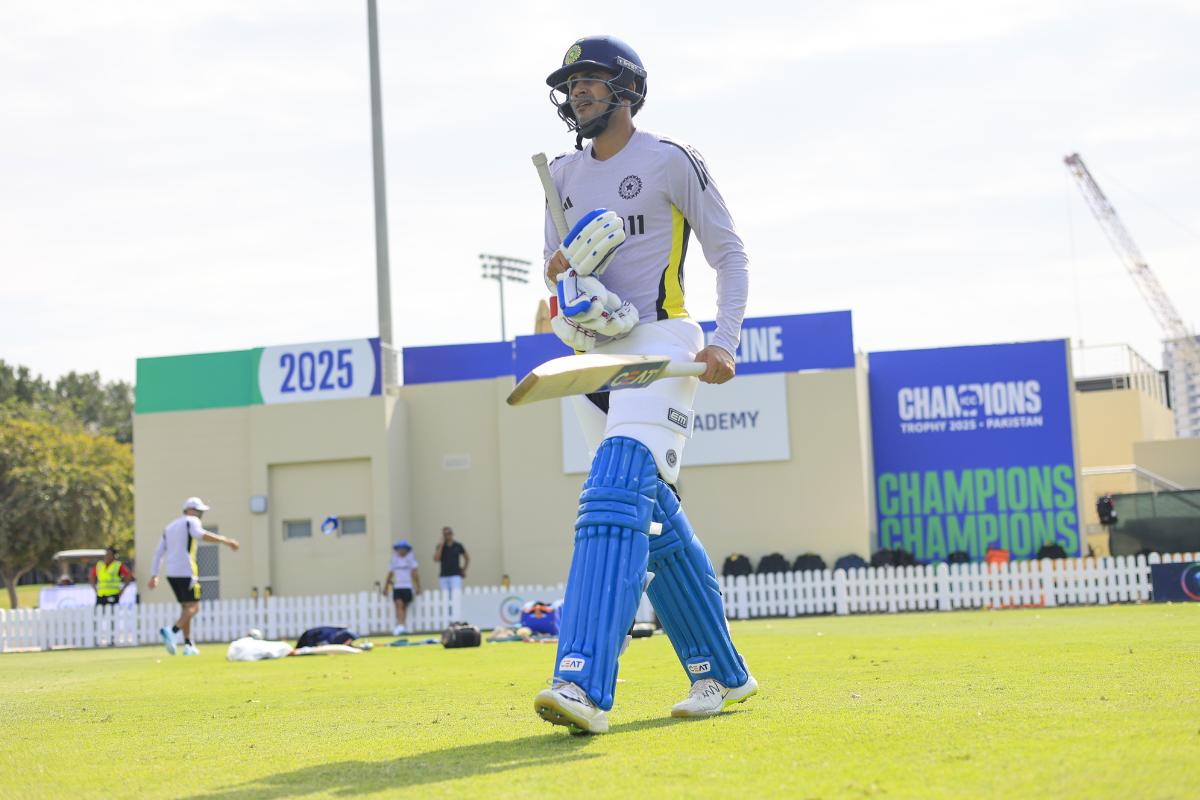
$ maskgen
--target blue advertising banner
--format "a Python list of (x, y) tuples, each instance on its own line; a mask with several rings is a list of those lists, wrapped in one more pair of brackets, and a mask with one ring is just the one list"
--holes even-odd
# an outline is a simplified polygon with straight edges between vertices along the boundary
[(1200, 562), (1157, 564), (1151, 565), (1152, 595), (1155, 602), (1200, 602)]
[(974, 560), (982, 559), (990, 547), (1008, 550), (1014, 558), (1032, 558), (1045, 543), (1058, 543), (1071, 555), (1081, 555), (1067, 342), (1055, 341), (871, 353), (869, 378), (879, 540), (879, 547), (905, 550), (921, 561), (941, 561), (951, 552), (964, 551)]
[(404, 348), (402, 352), (403, 372), (403, 382), (407, 385), (424, 383), (445, 382), (491, 378), (512, 374), (513, 359), (511, 342), (478, 343)]
[[(763, 374), (794, 371), (849, 368), (854, 366), (854, 354), (851, 311), (836, 311), (808, 314), (744, 319), (740, 347), (735, 355), (739, 375)], [(536, 366), (553, 358), (570, 355), (571, 351), (552, 333), (517, 336), (514, 343), (503, 342), (403, 348), (404, 384), (483, 379), (512, 374), (519, 380)], [(702, 322), (707, 342), (712, 340), (715, 322)]]
[[(738, 375), (809, 370), (851, 368), (854, 364), (852, 320), (849, 310), (798, 315), (744, 319), (739, 347), (735, 355)], [(700, 324), (705, 334), (706, 344), (711, 342), (716, 326), (715, 322), (704, 322)]]

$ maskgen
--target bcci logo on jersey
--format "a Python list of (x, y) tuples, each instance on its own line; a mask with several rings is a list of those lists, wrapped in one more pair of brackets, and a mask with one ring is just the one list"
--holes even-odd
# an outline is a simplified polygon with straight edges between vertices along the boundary
[(623, 179), (619, 185), (618, 189), (620, 197), (627, 200), (634, 198), (640, 193), (643, 185), (641, 179), (635, 175), (629, 175)]
[(903, 387), (896, 392), (901, 433), (957, 432), (977, 430), (1034, 427), (1040, 427), (1044, 424), (1040, 380), (1030, 380), (1000, 382)]

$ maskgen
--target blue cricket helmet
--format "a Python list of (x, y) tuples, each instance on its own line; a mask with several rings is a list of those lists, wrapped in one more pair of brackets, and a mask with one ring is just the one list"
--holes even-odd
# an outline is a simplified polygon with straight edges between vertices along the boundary
[[(639, 56), (627, 43), (614, 36), (589, 36), (577, 40), (564, 55), (562, 66), (547, 76), (546, 83), (551, 89), (551, 100), (557, 108), (559, 116), (566, 122), (571, 130), (579, 129), (570, 101), (567, 79), (571, 74), (590, 68), (605, 70), (614, 76), (607, 84), (616, 99), (630, 98), (631, 115), (636, 115), (644, 103), (647, 92), (647, 72)], [(585, 137), (590, 138), (602, 131), (607, 122), (607, 114), (596, 131), (580, 131)], [(556, 91), (563, 93), (565, 99), (559, 100), (555, 95)], [(633, 88), (628, 87), (632, 79)]]

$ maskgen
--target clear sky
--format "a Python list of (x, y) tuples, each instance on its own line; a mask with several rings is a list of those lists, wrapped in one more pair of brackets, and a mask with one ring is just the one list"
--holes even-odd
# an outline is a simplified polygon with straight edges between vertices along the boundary
[[(1065, 337), (1091, 344), (1127, 342), (1159, 363), (1158, 327), (1061, 164), (1065, 153), (1081, 152), (1189, 326), (1200, 325), (1200, 4), (1190, 1), (810, 2), (407, 3), (379, 0), (395, 331), (399, 346), (499, 339), (497, 285), (480, 277), (479, 252), (541, 260), (543, 200), (529, 154), (564, 151), (574, 144), (548, 101), (544, 79), (579, 35), (610, 32), (631, 42), (649, 69), (649, 94), (637, 125), (690, 143), (702, 152), (733, 213), (752, 261), (748, 317), (851, 308), (857, 346), (864, 351)], [(98, 370), (108, 379), (133, 379), (137, 357), (369, 336), (377, 334), (365, 1), (0, 2), (0, 357), (54, 377), (69, 370)], [(687, 269), (689, 310), (701, 320), (715, 315), (713, 279), (695, 246)], [(508, 334), (531, 333), (540, 282), (508, 291)]]

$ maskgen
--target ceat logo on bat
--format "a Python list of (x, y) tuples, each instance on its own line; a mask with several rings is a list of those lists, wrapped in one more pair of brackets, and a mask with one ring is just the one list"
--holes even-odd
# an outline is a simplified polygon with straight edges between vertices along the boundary
[(652, 383), (663, 370), (665, 365), (662, 361), (651, 364), (633, 365), (624, 367), (598, 391), (608, 391), (629, 388), (636, 388)]

